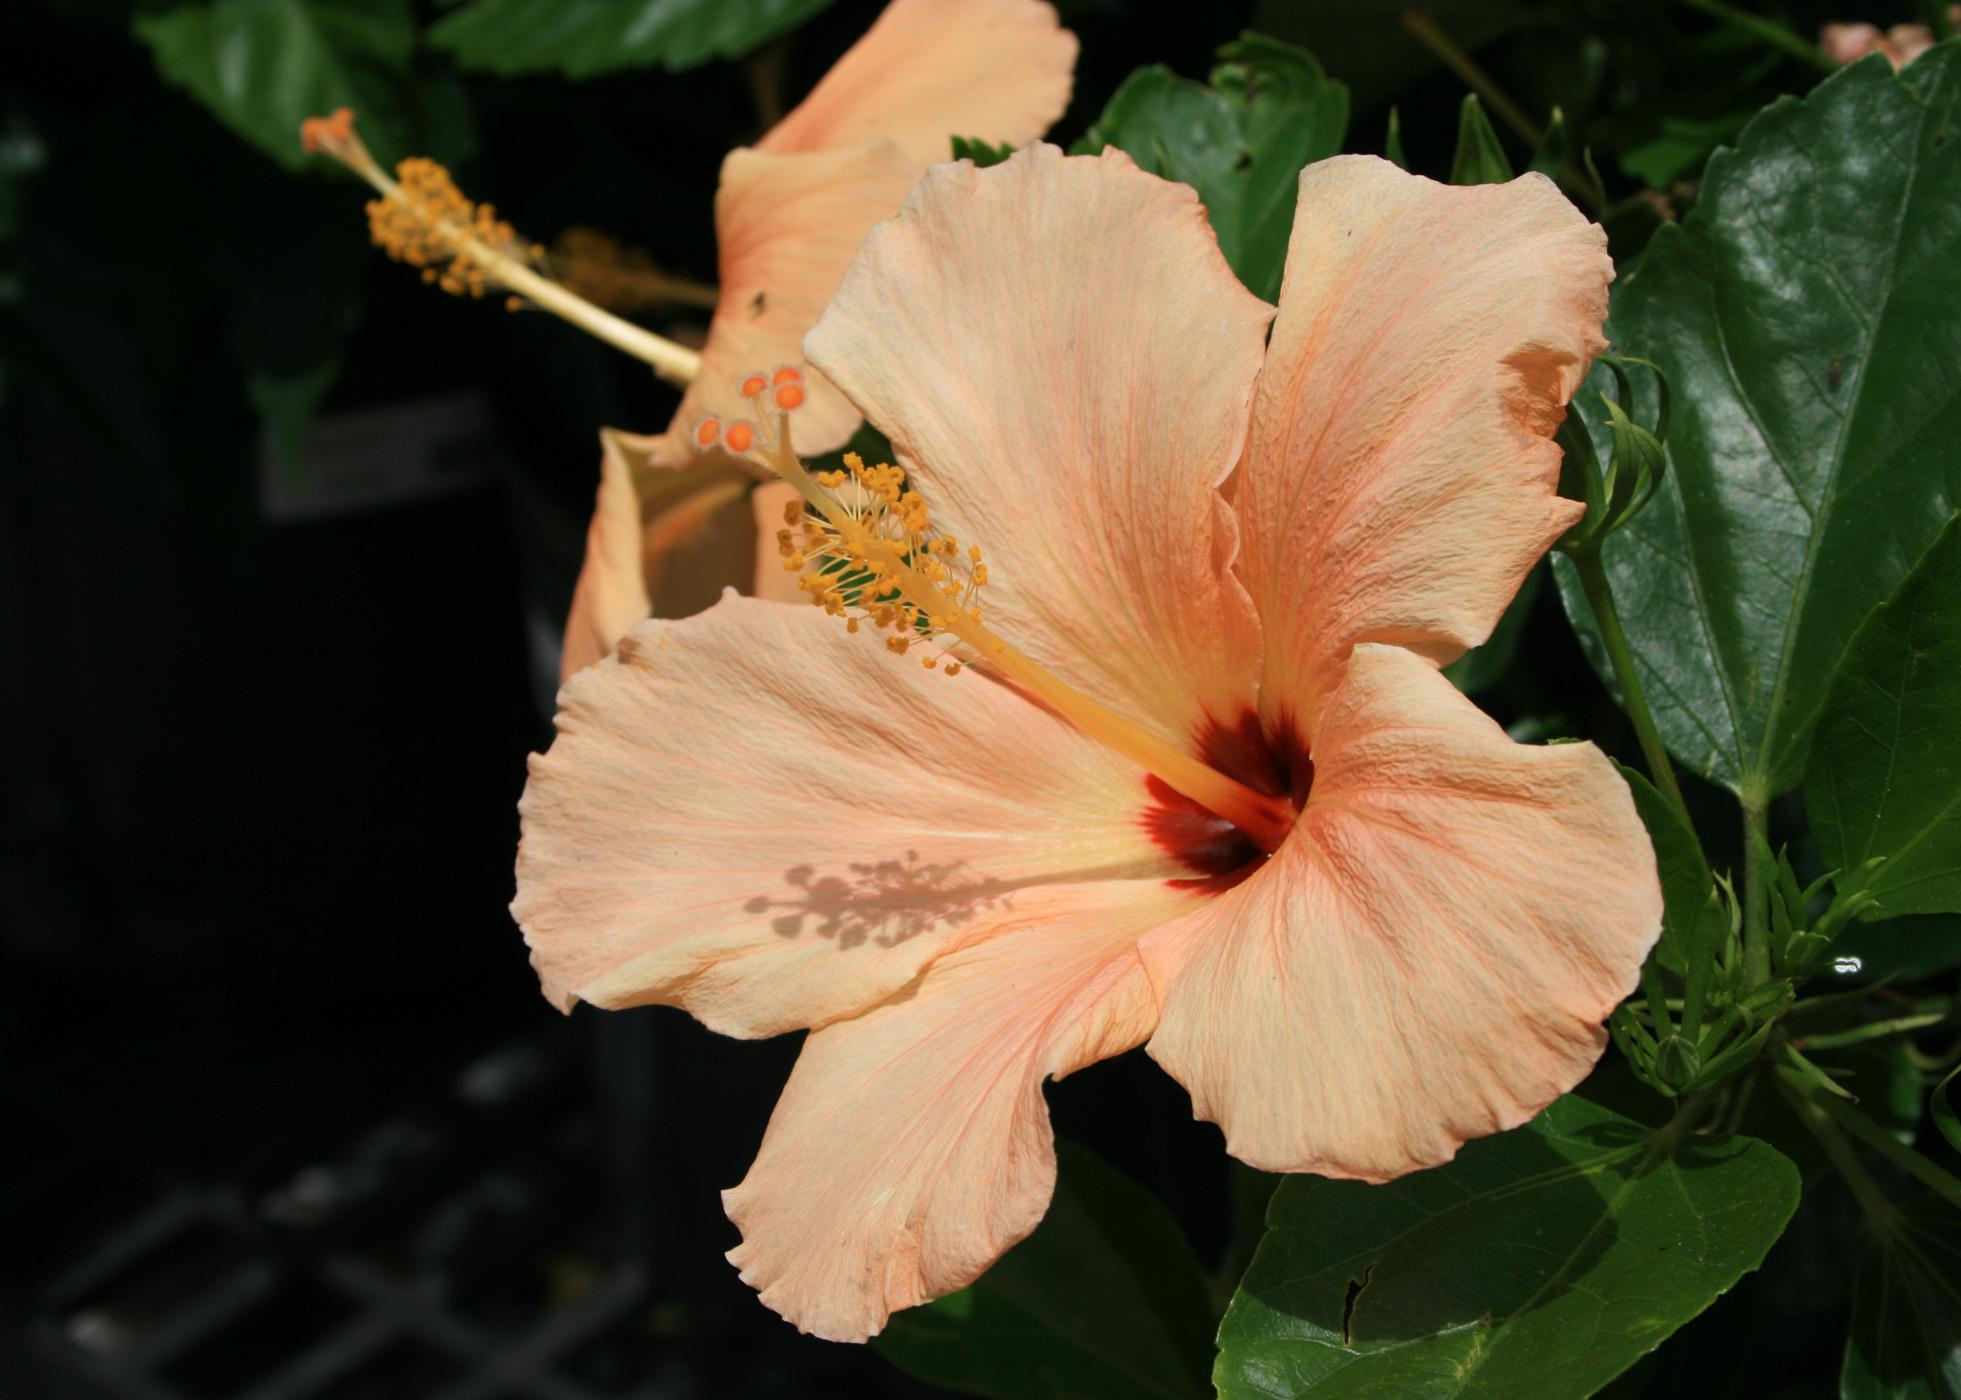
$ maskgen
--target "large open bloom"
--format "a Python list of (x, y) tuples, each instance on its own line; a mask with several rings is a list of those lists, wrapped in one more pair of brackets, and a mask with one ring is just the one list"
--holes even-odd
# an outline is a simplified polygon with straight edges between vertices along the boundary
[[(893, 439), (915, 499), (872, 470), (790, 511), (792, 564), (811, 547), (817, 609), (730, 597), (696, 618), (643, 624), (564, 690), (556, 743), (532, 763), (514, 908), (553, 1003), (672, 1004), (735, 1036), (811, 1030), (752, 1170), (725, 1201), (744, 1238), (731, 1257), (770, 1307), (826, 1338), (863, 1339), (899, 1309), (965, 1285), (1033, 1227), (1047, 1208), (1055, 1165), (1041, 1082), (1144, 1043), (1250, 1165), (1380, 1181), (1448, 1159), (1467, 1138), (1517, 1125), (1585, 1075), (1660, 926), (1654, 859), (1624, 783), (1592, 745), (1516, 745), (1437, 671), (1487, 635), (1526, 571), (1582, 509), (1556, 496), (1555, 425), (1598, 348), (1611, 270), (1601, 234), (1536, 174), (1501, 186), (1447, 188), (1368, 157), (1336, 158), (1305, 170), (1278, 316), (1234, 281), (1192, 191), (1142, 173), (1119, 152), (1079, 159), (1034, 146), (996, 169), (938, 165), (864, 247), (805, 347), (812, 363)], [(815, 559), (842, 551), (899, 588), (901, 603), (843, 607)], [(779, 438), (754, 454), (798, 479)]]
[[(743, 463), (696, 451), (688, 430), (705, 415), (740, 412), (739, 379), (751, 370), (802, 359), (801, 345), (868, 231), (893, 213), (930, 163), (949, 159), (954, 134), (1020, 145), (1045, 133), (1069, 102), (1077, 41), (1042, 0), (895, 0), (795, 109), (751, 147), (735, 150), (723, 163), (715, 210), (719, 256), (719, 296), (699, 370), (666, 434), (643, 437), (610, 432), (602, 438), (601, 480), (584, 563), (568, 619), (561, 669), (565, 676), (605, 655), (628, 627), (652, 613), (670, 550), (722, 530), (729, 547), (693, 559), (693, 574), (749, 590), (754, 529), (744, 491), (756, 478)], [(832, 452), (850, 440), (862, 416), (821, 374), (804, 379), (808, 401), (799, 417), (799, 447), (810, 453)], [(764, 492), (762, 510), (781, 509), (781, 493)], [(770, 569), (761, 580), (765, 593), (781, 572)]]

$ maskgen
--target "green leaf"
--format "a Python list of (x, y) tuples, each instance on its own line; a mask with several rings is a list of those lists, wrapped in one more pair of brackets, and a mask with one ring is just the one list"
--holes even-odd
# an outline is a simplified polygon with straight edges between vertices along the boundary
[(1453, 1163), (1381, 1186), (1294, 1176), (1283, 1182), (1269, 1211), (1269, 1231), (1222, 1325), (1216, 1379), (1223, 1400), (1306, 1396), (1410, 1400), (1475, 1396), (1501, 1400), (1588, 1395), (1628, 1367), (1759, 1264), (1798, 1204), (1799, 1173), (1777, 1150), (1750, 1138), (1688, 1139), (1670, 1152), (1638, 1124), (1569, 1094), (1521, 1129), (1468, 1144)]
[(460, 67), (504, 74), (556, 71), (574, 80), (624, 69), (657, 66), (673, 73), (714, 60), (740, 58), (826, 9), (832, 0), (475, 0), (437, 22), (428, 32), (430, 43), (453, 53)]
[(1827, 692), (1806, 772), (1805, 802), (1825, 863), (1847, 873), (1877, 855), (1885, 861), (1864, 879), (1876, 917), (1904, 914), (1961, 913), (1961, 766), (1955, 762), (1961, 741), (1961, 515), (1956, 515), (1887, 601), (1878, 606), (1853, 636)]
[(971, 1286), (936, 1302), (895, 1315), (873, 1346), (900, 1369), (937, 1386), (1008, 1400), (1037, 1395), (1056, 1400), (1124, 1400), (1125, 1396), (1185, 1400), (1204, 1394), (1212, 1353), (1213, 1314), (1205, 1277), (1175, 1221), (1150, 1193), (1078, 1145), (1058, 1142), (1059, 1177), (1055, 1198), (1042, 1224)]
[[(1884, 64), (1857, 64), (1824, 81), (1807, 99), (1778, 101), (1753, 120), (1735, 148), (1711, 159), (1696, 210), (1656, 234), (1636, 272), (1616, 286), (1609, 333), (1617, 343), (1657, 361), (1676, 393), (1666, 480), (1647, 510), (1607, 541), (1602, 554), (1663, 741), (1687, 767), (1760, 804), (1798, 782), (1832, 669), (1855, 629), (1934, 539), (1961, 489), (1961, 393), (1950, 367), (1961, 360), (1961, 259), (1953, 258), (1952, 230), (1961, 224), (1961, 141), (1953, 130), (1961, 81), (1961, 44), (1946, 42), (1895, 77)], [(1584, 633), (1593, 626), (1571, 568), (1556, 569), (1569, 613)], [(1596, 395), (1575, 400), (1601, 442), (1604, 422)]]
[(364, 139), (385, 160), (405, 154), (416, 104), (410, 64), (415, 34), (410, 0), (193, 0), (138, 13), (132, 25), (166, 79), (185, 89), (239, 135), (288, 168), (299, 169), (308, 162), (298, 141), (301, 120), (345, 105), (356, 110)]
[(1307, 164), (1339, 153), (1348, 122), (1348, 92), (1305, 51), (1250, 32), (1221, 48), (1208, 86), (1184, 79), (1159, 66), (1132, 72), (1074, 151), (1090, 154), (1115, 145), (1146, 170), (1193, 186), (1203, 200), (1225, 256), (1244, 285), (1268, 301), (1276, 299), (1296, 204), (1299, 171)]
[(1705, 942), (1718, 943), (1723, 938), (1727, 917), (1699, 839), (1687, 821), (1644, 775), (1626, 766), (1617, 764), (1653, 843), (1664, 900), (1663, 930), (1656, 952), (1658, 962), (1678, 974), (1687, 967), (1687, 952)]
[(1466, 94), (1461, 105), (1457, 141), (1448, 181), (1454, 185), (1470, 185), (1507, 182), (1513, 178), (1514, 172), (1498, 138), (1475, 94)]
[(1014, 154), (1015, 148), (1007, 143), (993, 144), (980, 138), (955, 135), (951, 137), (951, 150), (953, 160), (971, 159), (977, 167), (984, 168), (1002, 163)]
[(1623, 150), (1618, 157), (1622, 170), (1649, 187), (1663, 190), (1699, 167), (1718, 146), (1734, 141), (1745, 126), (1750, 112), (1737, 112), (1706, 119), (1666, 115), (1660, 119), (1659, 130), (1648, 138)]
[(1931, 1207), (1892, 1220), (1878, 1235), (1876, 1247), (1861, 1268), (1854, 1286), (1851, 1323), (1840, 1376), (1841, 1400), (1944, 1400), (1961, 1392), (1961, 1229), (1950, 1212)]
[(1409, 166), (1402, 141), (1399, 112), (1393, 105), (1390, 109), (1384, 147), (1384, 157), (1400, 168), (1408, 171)]
[(1485, 642), (1444, 668), (1444, 675), (1462, 692), (1476, 695), (1501, 681), (1510, 670), (1526, 631), (1530, 614), (1543, 585), (1544, 568), (1535, 567), (1525, 578), (1519, 590)]
[(1528, 169), (1545, 175), (1556, 180), (1560, 178), (1569, 155), (1570, 139), (1563, 110), (1554, 106), (1539, 145), (1529, 162)]

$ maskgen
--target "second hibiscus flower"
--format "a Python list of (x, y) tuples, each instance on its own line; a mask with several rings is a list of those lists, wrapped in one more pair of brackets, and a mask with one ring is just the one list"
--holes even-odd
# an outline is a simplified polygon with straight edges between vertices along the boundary
[[(1487, 635), (1527, 570), (1582, 509), (1557, 497), (1554, 428), (1598, 348), (1611, 270), (1600, 233), (1537, 175), (1502, 186), (1446, 188), (1367, 158), (1337, 158), (1304, 171), (1279, 316), (1233, 280), (1192, 191), (1141, 173), (1121, 154), (1071, 159), (1039, 146), (994, 169), (938, 165), (864, 248), (806, 345), (811, 363), (894, 441), (915, 498), (894, 507), (810, 480), (769, 421), (750, 456), (799, 485), (813, 525), (789, 543), (875, 572), (888, 592), (834, 596), (818, 562), (808, 590), (887, 635), (877, 646), (819, 610), (734, 598), (682, 623), (648, 622), (564, 690), (557, 743), (532, 766), (515, 910), (554, 1003), (673, 1004), (736, 1036), (811, 1031), (751, 1173), (726, 1199), (744, 1240), (731, 1257), (767, 1303), (810, 1332), (860, 1340), (902, 1308), (964, 1286), (1042, 1218), (1055, 1168), (1041, 1082), (1141, 1044), (1186, 1087), (1237, 1157), (1261, 1168), (1383, 1180), (1448, 1159), (1466, 1139), (1518, 1124), (1583, 1078), (1658, 931), (1661, 903), (1652, 853), (1624, 783), (1592, 745), (1518, 746), (1437, 672)], [(970, 668), (952, 681), (901, 654), (935, 636)], [(986, 551), (985, 608), (968, 606), (973, 544)]]

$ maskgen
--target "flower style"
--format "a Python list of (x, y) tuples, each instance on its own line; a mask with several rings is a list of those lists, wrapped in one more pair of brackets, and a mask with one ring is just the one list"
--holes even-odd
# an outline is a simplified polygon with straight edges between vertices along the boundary
[[(700, 368), (667, 433), (648, 437), (603, 434), (601, 480), (586, 556), (567, 624), (561, 671), (566, 676), (604, 656), (628, 627), (653, 612), (667, 551), (719, 528), (730, 541), (723, 552), (698, 551), (693, 574), (784, 598), (774, 560), (758, 577), (749, 563), (757, 528), (742, 490), (757, 480), (747, 465), (716, 453), (704, 461), (687, 434), (703, 415), (742, 412), (737, 381), (751, 369), (801, 359), (801, 345), (867, 232), (892, 214), (929, 164), (950, 159), (952, 134), (1022, 144), (1043, 134), (1069, 102), (1077, 41), (1041, 0), (895, 0), (798, 106), (750, 148), (735, 150), (724, 161), (715, 207), (720, 260), (720, 290)], [(807, 453), (825, 453), (845, 445), (863, 419), (822, 375), (809, 374), (798, 442)], [(784, 495), (766, 486), (755, 503), (766, 518), (781, 508)], [(680, 611), (672, 599), (660, 601), (664, 614)], [(666, 476), (678, 471), (689, 479), (686, 488)]]
[[(533, 759), (513, 909), (554, 1004), (677, 1005), (732, 1036), (810, 1031), (751, 1171), (724, 1199), (743, 1240), (730, 1256), (767, 1304), (819, 1336), (862, 1340), (901, 1308), (963, 1287), (1040, 1220), (1055, 1163), (1041, 1082), (1144, 1044), (1249, 1165), (1379, 1181), (1448, 1160), (1466, 1139), (1517, 1125), (1584, 1077), (1660, 928), (1654, 857), (1623, 781), (1592, 745), (1518, 746), (1438, 673), (1488, 633), (1529, 567), (1582, 510), (1557, 496), (1556, 425), (1601, 341), (1611, 267), (1601, 235), (1537, 174), (1501, 186), (1445, 187), (1371, 158), (1340, 157), (1304, 171), (1278, 316), (1233, 279), (1192, 191), (1141, 172), (1121, 153), (1071, 158), (1039, 145), (992, 169), (938, 165), (862, 250), (806, 345), (810, 361), (895, 442), (910, 496), (873, 468), (815, 483), (788, 452), (786, 414), (750, 450), (800, 486), (785, 545), (821, 609), (730, 597), (696, 618), (635, 626), (611, 658), (568, 683), (551, 752)], [(892, 588), (846, 596), (828, 581), (855, 567)]]

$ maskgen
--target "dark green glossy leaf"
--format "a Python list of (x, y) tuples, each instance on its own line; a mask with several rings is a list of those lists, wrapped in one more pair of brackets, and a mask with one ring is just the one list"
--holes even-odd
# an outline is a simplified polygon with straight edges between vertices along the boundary
[(1535, 567), (1526, 577), (1516, 595), (1485, 642), (1443, 669), (1445, 676), (1465, 694), (1477, 694), (1498, 683), (1510, 670), (1526, 631), (1531, 612), (1543, 585), (1544, 569)]
[(297, 169), (309, 162), (298, 141), (301, 120), (347, 105), (357, 112), (363, 137), (384, 161), (407, 154), (408, 129), (416, 113), (410, 67), (415, 32), (411, 6), (407, 0), (192, 0), (137, 14), (133, 30), (149, 48), (162, 75), (188, 91), (236, 133), (284, 165)]
[(1704, 119), (1667, 115), (1661, 118), (1659, 128), (1652, 136), (1622, 151), (1618, 160), (1623, 171), (1652, 188), (1663, 189), (1695, 171), (1720, 145), (1735, 141), (1751, 113), (1745, 111)]
[(1116, 145), (1146, 170), (1193, 186), (1202, 197), (1225, 256), (1246, 287), (1267, 300), (1276, 299), (1296, 203), (1299, 172), (1305, 165), (1338, 153), (1347, 127), (1349, 94), (1342, 84), (1329, 78), (1310, 53), (1259, 35), (1249, 34), (1221, 48), (1207, 86), (1183, 79), (1161, 66), (1137, 70), (1123, 83), (1075, 150), (1092, 153)]
[[(1737, 148), (1712, 158), (1696, 211), (1657, 233), (1638, 270), (1616, 287), (1610, 333), (1621, 346), (1657, 361), (1676, 393), (1667, 475), (1649, 508), (1605, 544), (1604, 557), (1662, 738), (1685, 765), (1760, 804), (1798, 782), (1830, 674), (1853, 631), (1936, 536), (1961, 488), (1961, 396), (1951, 367), (1961, 360), (1961, 260), (1953, 256), (1954, 229), (1961, 226), (1961, 139), (1955, 139), (1955, 105), (1961, 93), (1961, 45), (1948, 42), (1895, 76), (1882, 60), (1858, 64), (1825, 81), (1808, 99), (1777, 102), (1750, 123)], [(1575, 624), (1591, 627), (1570, 569), (1557, 571)], [(1600, 406), (1584, 392), (1575, 401), (1599, 432)]]
[(1898, 1216), (1880, 1231), (1874, 1250), (1860, 1270), (1854, 1290), (1851, 1323), (1840, 1378), (1841, 1400), (1944, 1400), (1961, 1393), (1961, 1226), (1952, 1213), (1928, 1206), (1919, 1213)]
[(677, 72), (717, 59), (739, 58), (825, 10), (832, 0), (474, 0), (436, 23), (428, 33), (431, 43), (452, 52), (464, 68), (507, 74), (555, 71), (576, 79), (629, 68), (658, 67)]
[(951, 137), (952, 159), (970, 159), (979, 167), (984, 168), (1004, 162), (1014, 153), (1015, 148), (1007, 143), (995, 144), (982, 139), (955, 135)]
[(1514, 177), (1513, 169), (1491, 124), (1475, 94), (1466, 94), (1461, 105), (1457, 140), (1448, 182), (1454, 185), (1470, 185), (1507, 182)]
[(1848, 646), (1827, 693), (1806, 772), (1805, 804), (1825, 862), (1849, 874), (1874, 856), (1884, 863), (1863, 878), (1863, 887), (1875, 897), (1874, 915), (1961, 913), (1961, 716), (1961, 516), (1956, 516), (1890, 597), (1867, 618)]
[(1054, 1202), (1041, 1225), (969, 1288), (922, 1307), (897, 1314), (873, 1346), (900, 1368), (935, 1385), (1005, 1400), (1034, 1396), (1064, 1400), (1127, 1400), (1128, 1396), (1183, 1400), (1203, 1395), (1212, 1353), (1213, 1312), (1204, 1275), (1177, 1225), (1152, 1195), (1080, 1146), (1058, 1143), (1059, 1178)]
[(1454, 1163), (1380, 1186), (1296, 1176), (1283, 1182), (1269, 1211), (1269, 1231), (1221, 1327), (1216, 1381), (1225, 1400), (1304, 1396), (1412, 1400), (1474, 1396), (1501, 1400), (1588, 1395), (1628, 1367), (1759, 1264), (1797, 1206), (1800, 1178), (1791, 1163), (1769, 1145), (1749, 1139), (1696, 1140), (1668, 1154), (1637, 1124), (1569, 1094), (1521, 1129), (1468, 1144)]

